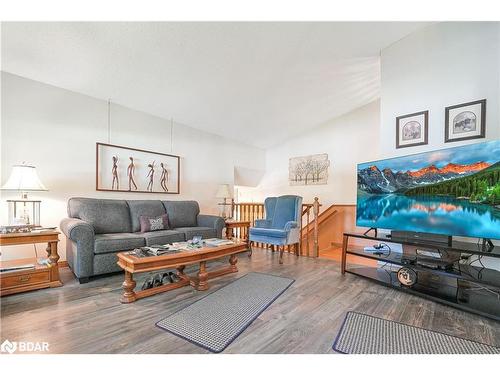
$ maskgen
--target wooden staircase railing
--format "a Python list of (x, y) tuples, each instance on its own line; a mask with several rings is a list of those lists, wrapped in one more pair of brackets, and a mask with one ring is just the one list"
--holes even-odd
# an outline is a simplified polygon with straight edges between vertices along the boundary
[(301, 240), (302, 244), (300, 248), (305, 249), (308, 255), (311, 247), (311, 239), (313, 239), (313, 246), (314, 252), (313, 256), (318, 256), (319, 242), (319, 228), (332, 217), (338, 214), (338, 210), (335, 205), (332, 205), (319, 214), (317, 217), (302, 228), (302, 233)]
[(320, 245), (324, 247), (325, 237), (328, 237), (325, 231), (330, 229), (327, 224), (332, 222), (330, 219), (338, 215), (339, 211), (335, 205), (332, 205), (319, 214), (317, 220), (313, 220), (310, 224), (306, 225), (302, 228), (301, 248), (309, 254), (311, 248), (313, 253), (310, 256), (318, 257), (321, 250)]
[[(321, 205), (317, 197), (316, 196), (313, 203), (302, 203), (301, 238), (306, 237), (313, 240), (312, 247), (308, 240), (306, 243), (306, 247), (302, 248), (301, 244), (305, 241), (301, 241), (299, 247), (299, 254), (303, 256), (318, 256), (318, 226), (313, 224), (314, 222), (319, 223), (318, 218)], [(256, 219), (265, 219), (265, 208), (263, 203), (232, 203), (232, 219), (240, 221), (250, 221), (250, 225), (254, 226)], [(247, 230), (243, 228), (237, 228), (234, 232), (234, 237), (239, 238), (248, 238)], [(269, 248), (269, 245), (260, 243), (254, 243), (253, 246), (263, 248)], [(293, 246), (285, 246), (285, 251), (289, 252), (293, 252)], [(305, 233), (303, 229), (306, 228), (313, 228)]]

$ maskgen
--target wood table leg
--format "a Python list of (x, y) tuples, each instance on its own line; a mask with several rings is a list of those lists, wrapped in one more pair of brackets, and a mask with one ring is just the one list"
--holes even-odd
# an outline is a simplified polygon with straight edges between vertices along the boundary
[(252, 255), (253, 251), (252, 246), (252, 242), (248, 240), (248, 257), (250, 258)]
[(55, 286), (58, 286), (62, 285), (59, 276), (58, 261), (60, 258), (59, 254), (58, 256), (57, 246), (57, 242), (50, 242), (48, 245), (49, 255), (48, 259), (49, 259), (51, 266), (50, 268), (51, 272), (51, 282), (55, 282), (60, 284)]
[(230, 272), (238, 272), (238, 269), (236, 265), (238, 260), (236, 256), (236, 255), (232, 254), (229, 259), (230, 267)]
[(346, 258), (348, 242), (348, 236), (344, 235), (343, 238), (342, 250), (341, 261), (341, 274), (345, 274), (346, 266)]
[(120, 302), (125, 303), (130, 303), (135, 301), (136, 300), (136, 296), (134, 290), (136, 283), (133, 279), (133, 274), (127, 271), (125, 271), (125, 279), (122, 285), (124, 292), (120, 300)]
[(231, 227), (227, 227), (226, 230), (226, 237), (229, 241), (230, 240), (233, 238), (233, 228)]
[(187, 267), (184, 265), (180, 265), (182, 266), (177, 267), (177, 276), (182, 280), (188, 280), (189, 278), (184, 272), (185, 267)]
[(209, 288), (207, 280), (208, 280), (208, 274), (206, 270), (206, 262), (205, 261), (201, 262), (200, 261), (200, 266), (198, 276), (198, 282), (195, 288), (200, 291), (203, 291), (208, 289)]

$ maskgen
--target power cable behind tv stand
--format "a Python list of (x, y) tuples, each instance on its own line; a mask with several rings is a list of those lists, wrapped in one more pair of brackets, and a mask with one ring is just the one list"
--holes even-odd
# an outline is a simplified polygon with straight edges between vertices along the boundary
[(494, 247), (495, 247), (491, 239), (483, 238), (482, 240), (482, 244), (481, 246), (483, 251), (488, 252), (492, 252)]

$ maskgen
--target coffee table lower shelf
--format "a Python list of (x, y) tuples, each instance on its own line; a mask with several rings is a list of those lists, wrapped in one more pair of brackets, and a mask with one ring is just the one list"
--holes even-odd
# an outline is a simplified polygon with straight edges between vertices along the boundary
[[(132, 303), (139, 299), (187, 286), (191, 286), (195, 289), (201, 291), (209, 289), (208, 280), (227, 274), (238, 272), (236, 254), (248, 251), (248, 243), (239, 241), (232, 245), (223, 246), (216, 248), (204, 248), (197, 251), (153, 257), (139, 258), (132, 255), (127, 252), (118, 253), (118, 264), (125, 272), (125, 279), (122, 285), (123, 289), (123, 293), (120, 299), (121, 303)], [(165, 270), (176, 268), (176, 273), (180, 280), (176, 282), (144, 290), (135, 291), (136, 283), (133, 278), (133, 274)], [(208, 272), (206, 264), (208, 260), (216, 260), (229, 255), (229, 265)], [(199, 263), (199, 270), (196, 276), (190, 276), (184, 273), (185, 266)]]

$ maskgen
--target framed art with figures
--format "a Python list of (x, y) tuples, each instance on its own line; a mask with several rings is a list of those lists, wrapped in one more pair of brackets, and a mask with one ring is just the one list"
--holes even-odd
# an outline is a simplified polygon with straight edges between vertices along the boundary
[(428, 142), (428, 111), (423, 111), (406, 115), (400, 116), (396, 118), (396, 148), (413, 147), (413, 146), (426, 145)]
[(180, 157), (175, 155), (168, 154), (109, 144), (101, 143), (96, 143), (96, 190), (101, 191), (151, 193), (180, 194)]
[(486, 124), (486, 99), (476, 101), (450, 106), (445, 108), (445, 142), (452, 142), (480, 138), (485, 138)]

